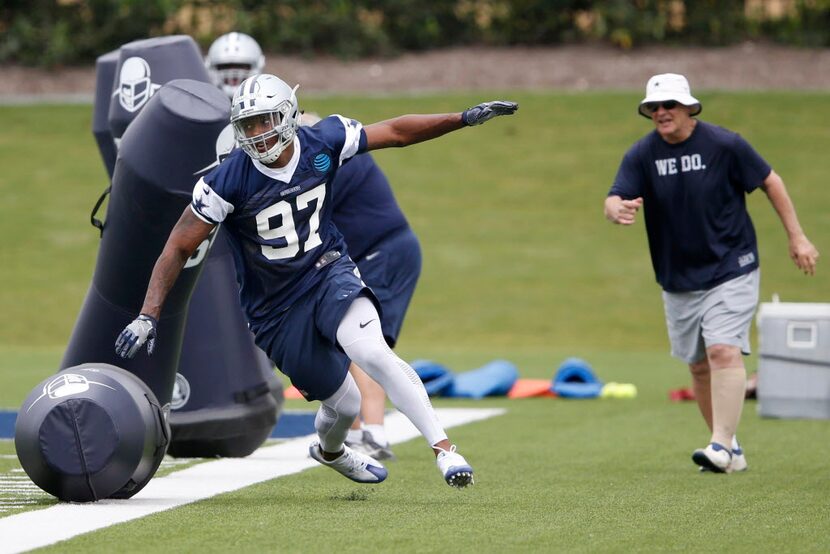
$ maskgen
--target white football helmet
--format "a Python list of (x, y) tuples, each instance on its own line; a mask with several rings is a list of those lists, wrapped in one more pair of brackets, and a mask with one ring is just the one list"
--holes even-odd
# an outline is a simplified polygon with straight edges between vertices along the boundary
[(232, 100), (231, 122), (238, 145), (253, 159), (266, 164), (274, 162), (285, 149), (294, 139), (299, 123), (299, 113), (296, 92), (299, 85), (292, 88), (276, 76), (268, 74), (263, 74), (247, 78), (237, 89)]
[(257, 41), (247, 34), (236, 32), (231, 32), (218, 37), (211, 45), (205, 60), (205, 65), (211, 78), (216, 86), (223, 90), (230, 100), (233, 96), (234, 92), (239, 84), (247, 78), (261, 73), (264, 67), (265, 61), (262, 51)]

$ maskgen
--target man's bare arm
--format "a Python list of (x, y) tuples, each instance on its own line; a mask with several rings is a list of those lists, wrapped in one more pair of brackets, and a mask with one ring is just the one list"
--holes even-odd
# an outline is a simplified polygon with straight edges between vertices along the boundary
[(364, 126), (367, 138), (367, 150), (372, 150), (391, 147), (402, 147), (439, 137), (464, 126), (461, 117), (461, 113), (448, 114), (428, 114), (406, 115)]
[(793, 203), (780, 176), (775, 171), (771, 171), (770, 175), (765, 179), (762, 188), (776, 211), (787, 233), (789, 246), (789, 255), (798, 268), (808, 275), (814, 275), (819, 252), (813, 244), (808, 240), (799, 223)]
[(192, 212), (191, 207), (187, 206), (169, 236), (164, 248), (155, 265), (151, 276), (141, 313), (152, 317), (158, 320), (162, 307), (167, 295), (175, 283), (184, 265), (196, 249), (209, 235), (215, 226), (200, 219)]
[(364, 127), (367, 139), (367, 150), (372, 150), (391, 147), (402, 147), (436, 138), (466, 126), (478, 125), (500, 115), (512, 115), (518, 108), (518, 104), (505, 101), (494, 101), (483, 103), (459, 113), (405, 115), (368, 125)]

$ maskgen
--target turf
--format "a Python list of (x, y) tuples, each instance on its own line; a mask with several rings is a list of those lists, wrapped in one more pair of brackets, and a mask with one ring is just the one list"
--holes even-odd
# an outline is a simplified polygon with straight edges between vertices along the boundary
[[(741, 431), (751, 466), (747, 473), (729, 476), (698, 473), (688, 454), (706, 436), (692, 403), (670, 404), (665, 391), (684, 377), (681, 368), (669, 366), (663, 353), (589, 353), (596, 369), (609, 379), (628, 379), (640, 385), (636, 400), (569, 401), (558, 399), (459, 401), (436, 400), (439, 406), (507, 407), (507, 415), (451, 430), (451, 436), (477, 468), (477, 485), (468, 491), (455, 491), (443, 484), (423, 444), (417, 439), (394, 448), (400, 460), (389, 464), (390, 478), (380, 486), (357, 486), (321, 467), (77, 538), (45, 550), (56, 552), (143, 552), (173, 547), (176, 551), (259, 551), (271, 548), (291, 552), (318, 552), (325, 544), (336, 544), (338, 551), (444, 552), (448, 542), (458, 552), (619, 551), (689, 551), (703, 549), (725, 535), (735, 551), (825, 551), (830, 545), (826, 532), (828, 486), (824, 477), (830, 429), (826, 422), (761, 420), (755, 413), (755, 402), (748, 403)], [(814, 448), (802, 448), (806, 438)]]
[[(62, 552), (138, 552), (171, 547), (178, 551), (275, 550), (522, 552), (555, 551), (691, 551), (723, 544), (736, 551), (826, 551), (829, 486), (825, 478), (830, 432), (827, 422), (760, 419), (749, 402), (741, 429), (751, 471), (735, 476), (698, 475), (688, 456), (708, 438), (694, 404), (670, 404), (666, 390), (689, 382), (682, 364), (668, 356), (659, 290), (653, 280), (642, 223), (628, 230), (610, 225), (601, 217), (602, 202), (624, 150), (650, 127), (635, 111), (637, 93), (535, 94), (483, 94), (392, 98), (311, 98), (304, 108), (321, 113), (340, 112), (368, 122), (406, 112), (454, 111), (491, 96), (519, 100), (519, 115), (406, 149), (376, 153), (423, 245), (425, 267), (398, 348), (405, 359), (433, 358), (460, 372), (499, 357), (514, 361), (523, 377), (550, 378), (565, 356), (588, 359), (602, 379), (636, 383), (640, 395), (634, 400), (569, 402), (561, 400), (435, 401), (440, 406), (501, 406), (510, 410), (505, 416), (455, 429), (450, 434), (477, 469), (477, 487), (460, 493), (443, 485), (420, 440), (398, 446), (389, 481), (379, 487), (358, 488), (322, 467), (77, 538), (50, 549)], [(89, 212), (107, 181), (92, 135), (90, 106), (0, 107), (0, 196), (0, 249), (0, 407), (16, 408), (36, 383), (56, 370), (96, 264), (97, 232), (88, 222)], [(750, 94), (703, 92), (704, 118), (742, 133), (785, 179), (806, 231), (821, 251), (830, 246), (830, 216), (825, 184), (830, 162), (824, 152), (830, 140), (830, 103), (826, 94)], [(748, 201), (759, 236), (763, 271), (761, 298), (816, 302), (830, 300), (830, 282), (821, 266), (815, 278), (803, 277), (788, 260), (785, 234), (762, 192)], [(2, 458), (0, 473), (10, 470), (15, 460)], [(11, 444), (0, 442), (0, 453), (11, 453)]]

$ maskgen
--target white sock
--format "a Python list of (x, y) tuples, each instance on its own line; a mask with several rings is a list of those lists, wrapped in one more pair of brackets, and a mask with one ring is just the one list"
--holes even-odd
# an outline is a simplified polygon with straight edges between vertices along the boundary
[(389, 443), (388, 439), (385, 432), (384, 426), (381, 424), (364, 424), (363, 427), (366, 430), (371, 434), (374, 441), (379, 445), (384, 447), (388, 447)]
[(362, 441), (362, 429), (354, 429), (350, 428), (347, 434), (346, 441), (352, 443), (357, 443)]

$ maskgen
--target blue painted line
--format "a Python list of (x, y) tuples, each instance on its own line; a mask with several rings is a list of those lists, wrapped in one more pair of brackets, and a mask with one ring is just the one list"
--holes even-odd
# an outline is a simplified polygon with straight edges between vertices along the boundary
[[(271, 433), (270, 438), (291, 438), (308, 435), (314, 433), (314, 423), (315, 413), (303, 411), (285, 411), (280, 416), (277, 424)], [(0, 410), (0, 439), (12, 439), (14, 436), (14, 428), (17, 415), (17, 411), (4, 411)]]
[(269, 438), (293, 438), (307, 435), (315, 433), (314, 423), (316, 412), (298, 411), (284, 411), (280, 416), (277, 423)]
[(0, 439), (10, 439), (14, 437), (14, 428), (17, 412), (11, 411), (0, 411)]

